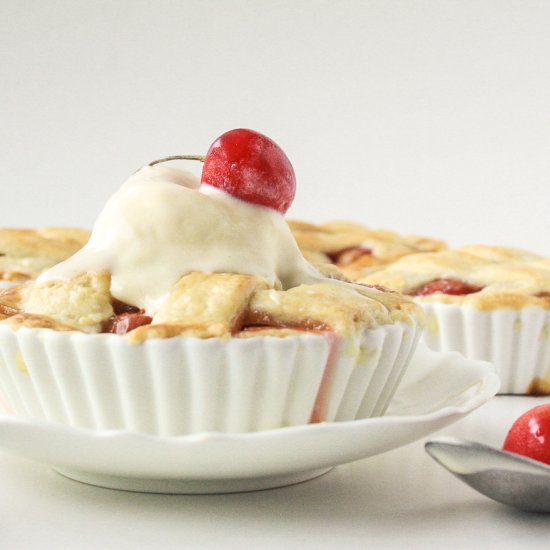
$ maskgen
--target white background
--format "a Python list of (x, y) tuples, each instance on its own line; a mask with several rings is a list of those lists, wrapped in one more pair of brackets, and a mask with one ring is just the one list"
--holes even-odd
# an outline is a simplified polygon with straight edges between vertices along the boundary
[(548, 215), (550, 156), (550, 2), (530, 0), (442, 0), (364, 1), (284, 0), (32, 1), (0, 0), (0, 226), (76, 225), (90, 227), (106, 198), (135, 170), (152, 159), (175, 153), (203, 153), (219, 134), (236, 127), (249, 127), (267, 134), (280, 144), (293, 162), (298, 177), (298, 194), (288, 216), (318, 221), (350, 218), (374, 227), (441, 237), (453, 245), (476, 242), (514, 245), (549, 254)]

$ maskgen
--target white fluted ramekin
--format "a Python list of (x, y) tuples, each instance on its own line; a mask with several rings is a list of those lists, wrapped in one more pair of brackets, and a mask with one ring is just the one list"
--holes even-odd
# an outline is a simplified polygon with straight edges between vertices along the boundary
[(141, 344), (133, 344), (124, 336), (108, 334), (88, 334), (24, 328), (14, 331), (8, 326), (0, 326), (0, 397), (15, 414), (96, 430), (119, 429), (168, 436), (205, 432), (250, 432), (321, 421), (345, 420), (382, 414), (397, 387), (419, 338), (419, 328), (402, 323), (383, 327), (367, 332), (360, 346), (345, 340), (331, 346), (332, 339), (318, 334), (221, 340), (217, 339), (176, 338), (145, 341)]
[(500, 394), (550, 394), (550, 310), (541, 308), (507, 309), (499, 309), (491, 311), (482, 311), (469, 307), (452, 304), (420, 303), (427, 315), (427, 324), (424, 334), (424, 339), (428, 346), (439, 351), (457, 351), (469, 358), (485, 360), (494, 364), (497, 373), (501, 380)]

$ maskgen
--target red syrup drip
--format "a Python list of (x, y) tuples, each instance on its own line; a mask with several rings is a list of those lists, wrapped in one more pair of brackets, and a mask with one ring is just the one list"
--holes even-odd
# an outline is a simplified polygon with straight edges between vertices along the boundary
[(333, 332), (324, 332), (323, 334), (330, 346), (330, 350), (325, 367), (310, 419), (309, 423), (317, 423), (324, 422), (327, 417), (330, 401), (330, 397), (334, 379), (337, 361), (340, 351), (342, 338)]

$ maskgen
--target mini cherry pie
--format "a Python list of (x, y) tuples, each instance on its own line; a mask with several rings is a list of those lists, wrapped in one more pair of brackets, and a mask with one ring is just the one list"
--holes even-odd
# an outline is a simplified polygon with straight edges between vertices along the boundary
[(414, 297), (417, 302), (430, 302), (467, 305), (480, 310), (488, 311), (501, 308), (521, 309), (527, 307), (549, 308), (547, 296), (550, 291), (550, 269), (545, 268), (540, 256), (524, 251), (500, 247), (478, 246), (469, 246), (457, 249), (428, 254), (417, 254), (402, 258), (386, 268), (361, 279), (363, 283), (383, 285), (402, 293)]
[(365, 283), (383, 285), (410, 296), (423, 307), (427, 317), (427, 327), (423, 337), (429, 346), (441, 351), (458, 351), (473, 359), (492, 361), (501, 379), (501, 393), (550, 395), (550, 262), (542, 256), (515, 248), (480, 245), (471, 245), (452, 250), (407, 256), (379, 271), (360, 280)]
[(283, 216), (295, 194), (295, 176), (288, 158), (272, 140), (251, 130), (237, 129), (220, 136), (201, 159), (205, 162), (200, 182), (190, 173), (152, 163), (134, 174), (109, 200), (97, 219), (88, 243), (72, 256), (42, 273), (36, 280), (0, 291), (0, 393), (15, 413), (95, 430), (121, 429), (167, 436), (214, 431), (244, 432), (271, 429), (314, 422), (350, 420), (384, 414), (412, 356), (421, 331), (422, 309), (410, 298), (374, 285), (357, 285), (344, 280), (336, 265), (325, 264), (318, 270), (305, 260)]

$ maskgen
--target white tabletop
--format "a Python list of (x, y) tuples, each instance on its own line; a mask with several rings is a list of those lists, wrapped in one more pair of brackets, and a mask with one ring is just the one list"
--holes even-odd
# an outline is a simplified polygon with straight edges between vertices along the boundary
[[(103, 548), (281, 548), (500, 548), (547, 548), (550, 535), (550, 519), (547, 515), (523, 513), (493, 502), (455, 479), (429, 458), (421, 441), (382, 455), (338, 467), (320, 478), (290, 487), (251, 493), (199, 496), (140, 494), (93, 487), (66, 479), (46, 466), (0, 452), (0, 548)], [(496, 397), (478, 411), (442, 432), (500, 446), (510, 423), (524, 411), (550, 398)]]

